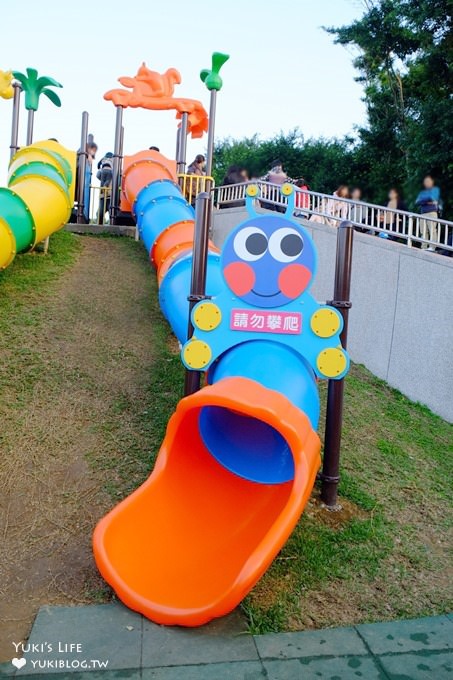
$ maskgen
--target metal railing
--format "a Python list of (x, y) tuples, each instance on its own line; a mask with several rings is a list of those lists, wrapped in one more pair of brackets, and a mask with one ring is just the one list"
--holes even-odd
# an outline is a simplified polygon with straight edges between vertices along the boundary
[[(338, 226), (341, 221), (348, 220), (359, 230), (401, 242), (410, 247), (418, 243), (422, 248), (437, 249), (453, 252), (453, 222), (437, 218), (431, 218), (418, 214), (324, 194), (312, 191), (304, 191), (296, 188), (294, 215), (332, 226)], [(249, 184), (258, 185), (260, 192), (255, 204), (268, 209), (284, 211), (287, 206), (287, 198), (281, 194), (279, 185), (258, 181), (218, 187), (214, 189), (214, 205), (217, 209), (245, 206), (246, 188)]]
[(211, 189), (214, 185), (214, 180), (212, 177), (203, 175), (183, 174), (178, 174), (178, 179), (182, 194), (191, 205), (195, 205), (196, 196), (200, 193)]
[[(90, 224), (106, 224), (110, 223), (109, 213), (111, 193), (111, 187), (103, 187), (91, 184), (90, 191), (88, 218)], [(209, 176), (202, 176), (187, 174), (178, 174), (178, 181), (182, 193), (190, 204), (194, 205), (196, 197), (199, 193), (207, 190), (211, 190), (214, 184), (214, 179)]]
[(90, 185), (90, 191), (89, 212), (88, 214), (90, 223), (99, 225), (104, 224), (108, 224), (110, 221), (109, 213), (111, 193), (111, 187), (108, 186), (102, 187), (98, 185)]

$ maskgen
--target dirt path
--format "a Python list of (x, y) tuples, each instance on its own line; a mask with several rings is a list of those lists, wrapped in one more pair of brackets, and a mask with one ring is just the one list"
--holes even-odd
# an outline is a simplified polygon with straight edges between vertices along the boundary
[[(154, 278), (142, 247), (135, 248), (121, 240), (84, 238), (82, 252), (76, 263), (59, 281), (26, 326), (10, 332), (0, 350), (0, 376), (5, 384), (0, 400), (0, 411), (2, 455), (0, 462), (0, 566), (0, 661), (11, 658), (12, 641), (19, 641), (27, 635), (34, 616), (40, 604), (81, 603), (105, 598), (106, 588), (96, 570), (91, 553), (91, 535), (96, 522), (114, 503), (105, 489), (99, 461), (104, 459), (120, 465), (124, 445), (114, 440), (117, 429), (124, 431), (136, 448), (146, 448), (146, 432), (133, 432), (134, 410), (143, 403), (151, 370), (156, 339), (153, 321), (157, 312)], [(149, 468), (149, 457), (143, 465)]]

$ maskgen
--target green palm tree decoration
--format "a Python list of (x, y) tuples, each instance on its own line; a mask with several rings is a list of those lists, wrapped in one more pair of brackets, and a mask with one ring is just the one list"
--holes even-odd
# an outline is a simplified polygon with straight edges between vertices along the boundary
[(38, 71), (33, 68), (26, 68), (26, 74), (17, 71), (13, 71), (13, 76), (19, 83), (25, 95), (25, 107), (28, 111), (27, 141), (27, 145), (32, 143), (33, 132), (34, 112), (38, 110), (40, 96), (45, 95), (57, 107), (61, 107), (61, 101), (59, 97), (50, 87), (62, 87), (62, 85), (51, 77), (44, 76), (38, 77)]
[(205, 84), (208, 90), (214, 90), (219, 91), (223, 84), (222, 79), (219, 74), (221, 68), (225, 62), (229, 59), (229, 55), (218, 52), (214, 52), (212, 55), (212, 66), (211, 70), (207, 69), (203, 69), (200, 73), (200, 78)]

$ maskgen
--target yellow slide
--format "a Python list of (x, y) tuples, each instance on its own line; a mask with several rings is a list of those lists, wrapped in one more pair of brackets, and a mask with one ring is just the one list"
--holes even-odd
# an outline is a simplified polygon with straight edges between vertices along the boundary
[(70, 215), (74, 200), (76, 164), (76, 153), (51, 140), (45, 140), (20, 149), (11, 160), (8, 176), (8, 188), (0, 188), (0, 270), (6, 268), (13, 260), (16, 253), (34, 248), (37, 244), (64, 226)]

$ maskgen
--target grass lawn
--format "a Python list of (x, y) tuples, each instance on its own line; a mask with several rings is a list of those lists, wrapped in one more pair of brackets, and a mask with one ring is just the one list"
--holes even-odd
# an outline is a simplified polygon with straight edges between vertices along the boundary
[(451, 480), (453, 469), (453, 427), (419, 404), (415, 404), (374, 376), (362, 366), (353, 365), (346, 382), (340, 494), (341, 512), (330, 512), (323, 508), (316, 490), (292, 536), (265, 576), (244, 603), (252, 631), (259, 633), (427, 615), (452, 611), (451, 550), (452, 505)]
[[(155, 279), (142, 246), (129, 239), (79, 238), (63, 232), (51, 238), (51, 255), (21, 255), (0, 277), (0, 442), (5, 453), (0, 472), (0, 532), (5, 538), (3, 559), (14, 576), (21, 562), (24, 572), (36, 566), (37, 544), (54, 562), (44, 564), (50, 576), (43, 586), (40, 580), (34, 594), (18, 587), (14, 578), (0, 585), (0, 595), (11, 604), (12, 620), (19, 618), (17, 601), (29, 597), (36, 607), (41, 603), (106, 601), (113, 595), (98, 576), (91, 559), (90, 538), (94, 523), (106, 510), (137, 487), (149, 474), (169, 417), (181, 395), (183, 376), (177, 345), (159, 311)], [(448, 536), (452, 518), (450, 487), (453, 444), (453, 427), (377, 379), (361, 366), (353, 366), (346, 383), (340, 512), (331, 513), (322, 507), (315, 492), (290, 540), (243, 605), (253, 633), (337, 625), (438, 613), (452, 609), (453, 601), (449, 573)], [(75, 554), (83, 561), (69, 578)], [(36, 508), (44, 508), (42, 524), (36, 525)], [(58, 485), (47, 482), (55, 475)], [(15, 479), (20, 468), (23, 481)], [(30, 606), (23, 618), (30, 620)]]

